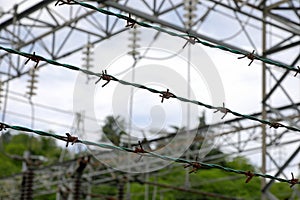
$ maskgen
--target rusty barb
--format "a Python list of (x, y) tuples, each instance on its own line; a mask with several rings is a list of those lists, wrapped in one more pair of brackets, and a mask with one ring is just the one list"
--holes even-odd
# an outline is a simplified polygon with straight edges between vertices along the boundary
[(139, 146), (135, 148), (134, 153), (146, 153), (148, 152), (144, 150), (140, 141), (138, 141)]
[(57, 2), (55, 4), (56, 7), (57, 5), (60, 6), (66, 4), (70, 4), (68, 5), (75, 4), (77, 3), (73, 2), (71, 1), (73, 0), (57, 0)]
[(38, 65), (40, 60), (35, 54), (35, 52), (33, 52), (33, 55), (26, 56), (29, 58), (25, 61), (25, 65), (31, 60), (35, 62), (36, 62), (36, 66), (35, 64), (34, 69), (36, 69)]
[(174, 95), (175, 94), (169, 92), (169, 90), (168, 88), (166, 92), (161, 92), (163, 93), (159, 96), (162, 97), (161, 103), (163, 103), (164, 99), (168, 99), (172, 97), (173, 98), (177, 97)]
[(106, 83), (102, 85), (102, 87), (106, 86), (112, 79), (112, 77), (111, 76), (107, 74), (107, 70), (103, 70), (105, 71), (102, 71), (102, 73), (100, 77), (95, 83), (96, 84), (102, 79), (108, 81)]
[(0, 124), (0, 131), (4, 130), (5, 131), (6, 131), (6, 127), (7, 128), (5, 124), (1, 123)]
[(70, 142), (71, 144), (72, 145), (78, 141), (78, 137), (73, 136), (72, 137), (70, 133), (66, 133), (67, 137), (62, 138), (67, 142), (66, 144), (66, 146), (67, 148)]
[(297, 184), (299, 179), (295, 179), (293, 173), (291, 173), (292, 177), (292, 179), (288, 182), (291, 184), (290, 187), (291, 188), (296, 184)]
[(223, 103), (223, 107), (218, 107), (216, 108), (217, 110), (213, 112), (216, 113), (220, 111), (221, 113), (225, 113), (224, 114), (221, 119), (224, 119), (228, 112), (230, 112), (230, 109), (226, 108), (225, 107), (225, 103)]
[(191, 167), (193, 168), (189, 171), (189, 174), (194, 173), (195, 173), (202, 167), (200, 163), (198, 162), (191, 162), (191, 163), (184, 166), (184, 168)]
[(193, 45), (197, 44), (195, 43), (199, 41), (199, 39), (197, 37), (193, 36), (189, 36), (189, 39), (188, 37), (187, 41), (182, 48), (184, 49), (188, 43), (192, 44)]
[(297, 67), (297, 71), (294, 76), (295, 78), (299, 73), (300, 75), (300, 67), (298, 65)]
[(246, 171), (248, 172), (245, 172), (245, 174), (247, 177), (246, 181), (245, 182), (245, 183), (249, 183), (254, 176), (254, 175), (255, 174), (250, 171)]
[(276, 129), (280, 127), (283, 127), (283, 124), (276, 122), (271, 122), (270, 124), (270, 128), (275, 128)]
[(247, 65), (250, 66), (256, 57), (254, 53), (255, 53), (255, 50), (253, 50), (252, 53), (249, 53), (243, 56), (239, 57), (238, 58), (238, 59), (242, 59), (247, 57), (247, 58), (251, 60), (251, 62)]
[(184, 166), (184, 168), (192, 167), (192, 168), (189, 172), (189, 174), (194, 173), (195, 173), (202, 167), (200, 163), (198, 161), (198, 157), (197, 155), (196, 160), (195, 162), (192, 162)]
[(129, 13), (129, 17), (127, 19), (125, 27), (127, 27), (134, 28), (134, 27), (136, 23), (136, 21), (135, 20), (131, 18), (131, 13)]

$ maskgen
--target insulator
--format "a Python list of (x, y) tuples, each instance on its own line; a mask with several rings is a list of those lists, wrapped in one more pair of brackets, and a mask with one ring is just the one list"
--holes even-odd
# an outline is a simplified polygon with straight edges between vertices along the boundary
[(196, 13), (198, 0), (184, 0), (184, 9), (186, 12), (184, 15), (185, 19), (186, 17), (185, 25), (188, 30), (192, 29), (193, 23), (194, 23), (194, 19), (197, 17)]
[(28, 169), (23, 175), (22, 185), (21, 194), (21, 200), (32, 200), (33, 198), (33, 192), (34, 176), (34, 171), (32, 169)]
[(27, 87), (30, 90), (26, 93), (29, 95), (29, 99), (30, 98), (35, 95), (36, 95), (37, 86), (36, 85), (38, 82), (37, 77), (38, 79), (38, 76), (36, 72), (37, 72), (37, 69), (31, 69), (29, 73), (30, 77), (30, 78), (27, 82), (29, 83)]
[(128, 54), (133, 56), (135, 59), (140, 53), (136, 50), (141, 46), (136, 42), (140, 41), (140, 38), (138, 37), (140, 33), (140, 31), (135, 27), (133, 28), (129, 31), (130, 35), (130, 37), (128, 38), (131, 43), (127, 46), (131, 49), (132, 49)]
[(118, 185), (118, 200), (123, 200), (124, 198), (124, 184), (121, 180)]
[(82, 66), (88, 70), (93, 67), (93, 64), (92, 63), (94, 59), (92, 57), (93, 53), (94, 55), (93, 49), (93, 45), (90, 41), (90, 39), (88, 39), (88, 43), (86, 44), (84, 49), (82, 53), (83, 54), (82, 61), (83, 59), (83, 64)]
[(74, 200), (79, 200), (81, 195), (81, 177), (78, 173), (75, 179), (74, 186)]

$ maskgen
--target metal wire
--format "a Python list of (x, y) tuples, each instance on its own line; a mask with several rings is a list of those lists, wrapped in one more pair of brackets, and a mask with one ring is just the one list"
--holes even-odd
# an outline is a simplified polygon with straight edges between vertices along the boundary
[(146, 90), (150, 92), (160, 94), (160, 97), (162, 97), (162, 103), (164, 99), (175, 98), (183, 102), (191, 103), (200, 106), (204, 107), (208, 109), (216, 110), (215, 112), (219, 111), (224, 114), (223, 118), (229, 113), (235, 116), (240, 117), (268, 125), (271, 127), (276, 128), (283, 127), (290, 130), (300, 132), (300, 129), (295, 127), (289, 126), (276, 122), (265, 120), (260, 119), (249, 115), (242, 114), (224, 107), (213, 106), (196, 100), (191, 100), (183, 97), (177, 96), (173, 94), (168, 91), (160, 91), (140, 84), (128, 82), (123, 80), (118, 79), (115, 77), (107, 74), (107, 72), (97, 73), (84, 69), (78, 67), (73, 65), (61, 63), (54, 60), (48, 59), (36, 54), (31, 54), (0, 46), (0, 50), (6, 51), (10, 53), (20, 55), (28, 58), (32, 58), (33, 60), (44, 61), (50, 64), (63, 67), (72, 70), (81, 72), (90, 75), (96, 76), (100, 78), (96, 83), (103, 79), (107, 81), (102, 87), (108, 84), (109, 81), (115, 81), (121, 83), (119, 84), (127, 85)]
[[(118, 13), (114, 13), (114, 12), (93, 6), (93, 5), (75, 0), (68, 0), (68, 2), (60, 1), (63, 3), (60, 5), (64, 4), (68, 4), (72, 5), (77, 4), (82, 6), (99, 12), (106, 15), (114, 16), (116, 17), (127, 21), (127, 23), (133, 24), (137, 24), (143, 27), (152, 29), (169, 34), (169, 35), (179, 37), (184, 39), (190, 41), (191, 38), (194, 38), (196, 43), (212, 48), (216, 48), (225, 51), (230, 52), (234, 54), (242, 55), (246, 56), (249, 55), (249, 52), (237, 50), (238, 49), (234, 49), (221, 45), (216, 45), (206, 41), (202, 40), (196, 36), (192, 34), (187, 33), (183, 34), (181, 34), (156, 26), (150, 24), (142, 21), (138, 21), (132, 18)], [(259, 60), (267, 64), (268, 64), (274, 65), (291, 71), (298, 72), (298, 74), (300, 70), (296, 67), (291, 65), (289, 65), (267, 58), (261, 56), (255, 55), (255, 59)]]
[[(228, 172), (245, 175), (247, 178), (246, 182), (249, 182), (252, 177), (261, 177), (279, 181), (279, 182), (283, 182), (288, 183), (292, 186), (296, 184), (300, 184), (297, 179), (293, 178), (289, 180), (277, 177), (267, 174), (257, 173), (248, 171), (240, 170), (222, 166), (221, 165), (202, 162), (198, 161), (194, 161), (180, 158), (176, 158), (168, 156), (164, 156), (153, 152), (145, 151), (141, 145), (134, 150), (126, 147), (122, 147), (108, 144), (94, 142), (86, 140), (81, 140), (75, 137), (71, 136), (67, 133), (68, 136), (63, 136), (38, 130), (34, 130), (26, 127), (11, 125), (2, 122), (1, 124), (0, 130), (6, 130), (7, 128), (19, 131), (35, 133), (41, 136), (53, 137), (53, 138), (67, 142), (67, 144), (72, 142), (72, 144), (77, 143), (109, 149), (121, 151), (138, 154), (143, 156), (147, 156), (169, 161), (186, 164), (184, 167), (190, 166), (193, 167), (193, 171), (194, 172), (203, 168), (213, 168), (222, 170)], [(197, 169), (194, 169), (195, 166), (197, 166)]]

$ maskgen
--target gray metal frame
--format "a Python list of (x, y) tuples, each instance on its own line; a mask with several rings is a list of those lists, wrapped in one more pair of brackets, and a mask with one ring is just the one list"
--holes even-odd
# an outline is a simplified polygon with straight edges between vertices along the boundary
[[(246, 52), (250, 52), (254, 49), (265, 49), (258, 54), (277, 60), (283, 57), (280, 61), (286, 64), (297, 65), (300, 59), (300, 3), (296, 0), (259, 1), (253, 0), (244, 1), (216, 0), (199, 1), (197, 6), (202, 11), (196, 19), (193, 30), (186, 30), (182, 11), (184, 4), (181, 0), (174, 1), (168, 0), (157, 0), (141, 1), (137, 4), (135, 0), (113, 1), (104, 1), (89, 1), (89, 3), (125, 14), (130, 13), (134, 17), (179, 32), (188, 32), (202, 39), (215, 44), (226, 46)], [(54, 7), (55, 1), (51, 0), (45, 0), (20, 12), (22, 5), (17, 5), (0, 19), (0, 44), (19, 50), (29, 52), (36, 51), (46, 57), (57, 60), (79, 53), (86, 46), (86, 41), (76, 39), (80, 35), (89, 35), (91, 44), (97, 44), (128, 30), (125, 26), (125, 22), (114, 17), (110, 17), (78, 6), (68, 5)], [(235, 153), (247, 154), (252, 150), (258, 151), (264, 144), (267, 150), (262, 152), (262, 159), (268, 159), (276, 164), (276, 175), (281, 175), (291, 161), (298, 162), (294, 160), (300, 148), (286, 158), (283, 165), (276, 163), (276, 158), (268, 152), (268, 148), (276, 148), (286, 144), (299, 144), (299, 139), (296, 139), (294, 134), (289, 131), (278, 129), (275, 134), (271, 129), (263, 128), (267, 131), (264, 139), (260, 133), (260, 126), (251, 124), (247, 120), (236, 119), (225, 122), (222, 133), (218, 135), (224, 141), (223, 146), (228, 146)], [(276, 67), (264, 66), (265, 79), (275, 81), (268, 89), (263, 85), (266, 89), (262, 103), (263, 112), (255, 115), (264, 118), (273, 119), (277, 121), (284, 121), (299, 127), (299, 100), (293, 98), (285, 84), (285, 79), (293, 78), (289, 71), (284, 71), (278, 78), (276, 74)], [(245, 40), (253, 48), (249, 49), (242, 49), (238, 40), (230, 39), (226, 41), (221, 33), (212, 35), (200, 27), (206, 24), (214, 25), (208, 17), (215, 14), (221, 15), (233, 21), (232, 29), (239, 34), (243, 34)], [(3, 84), (29, 73), (28, 67), (24, 67), (24, 59), (0, 51), (0, 72)], [(270, 100), (277, 95), (285, 96), (290, 105), (275, 109)], [(113, 172), (113, 170), (106, 170), (92, 169), (82, 176), (90, 180), (99, 173)], [(52, 181), (43, 182), (43, 178), (51, 180), (44, 173), (40, 173), (42, 178), (38, 178), (38, 187), (45, 187), (50, 194), (47, 184)], [(274, 199), (267, 189), (274, 183), (270, 181), (262, 184), (262, 192), (266, 194), (266, 198)], [(6, 193), (16, 194), (12, 188), (6, 188), (1, 184), (0, 197)], [(6, 179), (0, 179), (0, 182), (20, 181), (20, 177), (17, 175)], [(56, 166), (52, 166), (61, 177), (64, 170)], [(68, 41), (76, 41), (76, 45), (68, 45)], [(98, 184), (106, 180), (102, 178), (94, 182)], [(256, 42), (255, 38), (262, 36), (260, 42)], [(268, 43), (270, 38), (277, 42)], [(49, 16), (46, 18), (36, 18), (45, 15)], [(283, 94), (277, 94), (280, 88)], [(290, 136), (294, 139), (284, 140)], [(46, 66), (43, 62), (39, 67)], [(52, 46), (46, 45), (46, 40)], [(42, 194), (46, 191), (38, 190)], [(53, 185), (59, 184), (53, 181)], [(291, 51), (296, 52), (291, 55)], [(10, 100), (6, 97), (5, 101)], [(173, 17), (165, 17), (169, 15)]]

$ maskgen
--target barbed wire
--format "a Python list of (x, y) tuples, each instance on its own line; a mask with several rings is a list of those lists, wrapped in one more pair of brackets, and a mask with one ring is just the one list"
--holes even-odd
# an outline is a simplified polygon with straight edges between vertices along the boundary
[(128, 16), (118, 13), (113, 12), (105, 9), (93, 6), (93, 5), (75, 0), (58, 0), (55, 5), (62, 5), (66, 4), (73, 5), (80, 5), (87, 8), (97, 11), (103, 14), (116, 17), (120, 19), (126, 20), (126, 27), (134, 27), (136, 24), (146, 28), (150, 28), (160, 32), (163, 32), (172, 36), (182, 38), (186, 40), (192, 44), (198, 43), (205, 46), (212, 48), (216, 48), (225, 51), (230, 52), (234, 54), (243, 55), (242, 57), (238, 57), (238, 59), (247, 58), (251, 60), (248, 66), (250, 66), (255, 59), (259, 60), (267, 64), (269, 64), (286, 69), (292, 71), (296, 72), (294, 76), (300, 75), (300, 70), (299, 66), (294, 66), (285, 64), (262, 56), (256, 55), (254, 51), (250, 52), (243, 51), (236, 49), (231, 48), (221, 45), (216, 45), (201, 39), (195, 35), (190, 33), (181, 34), (156, 26), (150, 24), (145, 22), (136, 20), (131, 17), (131, 14)]
[[(61, 63), (51, 59), (48, 59), (36, 54), (35, 53), (31, 54), (0, 46), (0, 50), (6, 51), (10, 53), (20, 55), (32, 60), (32, 61), (37, 62), (44, 61), (50, 64), (63, 67), (71, 70), (78, 71), (90, 75), (99, 77), (99, 80), (95, 82), (98, 83), (101, 79), (107, 81), (102, 87), (106, 86), (110, 81), (115, 81), (121, 84), (131, 86), (142, 89), (146, 90), (152, 93), (160, 94), (162, 104), (164, 99), (175, 98), (183, 102), (191, 103), (200, 106), (204, 107), (208, 109), (215, 110), (214, 113), (219, 112), (224, 113), (222, 119), (229, 113), (235, 116), (240, 117), (261, 123), (261, 124), (265, 124), (270, 126), (270, 128), (276, 128), (282, 127), (294, 131), (300, 132), (300, 129), (295, 127), (289, 126), (278, 122), (259, 119), (250, 115), (242, 114), (225, 107), (224, 102), (222, 107), (209, 105), (199, 101), (195, 100), (191, 100), (183, 97), (177, 96), (172, 93), (167, 88), (167, 91), (160, 91), (137, 83), (133, 83), (119, 79), (111, 75), (107, 74), (106, 70), (102, 71), (102, 73), (97, 73), (84, 69), (78, 67), (73, 65)], [(35, 64), (35, 68), (37, 67)]]
[(292, 179), (289, 180), (277, 177), (267, 174), (258, 173), (254, 172), (235, 169), (228, 167), (226, 167), (216, 164), (207, 163), (199, 161), (194, 161), (181, 158), (177, 158), (169, 156), (161, 155), (154, 152), (144, 150), (141, 143), (139, 141), (139, 146), (134, 149), (107, 144), (94, 142), (86, 140), (82, 140), (77, 137), (73, 136), (69, 133), (66, 133), (66, 136), (58, 135), (54, 133), (45, 132), (45, 131), (36, 130), (21, 126), (10, 125), (0, 121), (0, 131), (11, 129), (22, 132), (29, 132), (34, 133), (41, 136), (52, 137), (59, 140), (66, 142), (66, 148), (70, 142), (72, 145), (76, 143), (80, 143), (89, 146), (94, 146), (103, 148), (108, 149), (116, 150), (125, 152), (137, 154), (143, 156), (153, 157), (168, 161), (172, 161), (178, 163), (185, 164), (183, 168), (192, 167), (190, 173), (196, 172), (201, 169), (209, 168), (209, 169), (213, 168), (222, 170), (228, 172), (239, 174), (242, 174), (246, 176), (246, 184), (254, 177), (260, 177), (275, 180), (282, 182), (289, 183), (291, 187), (295, 185), (300, 183), (294, 176), (292, 172)]

